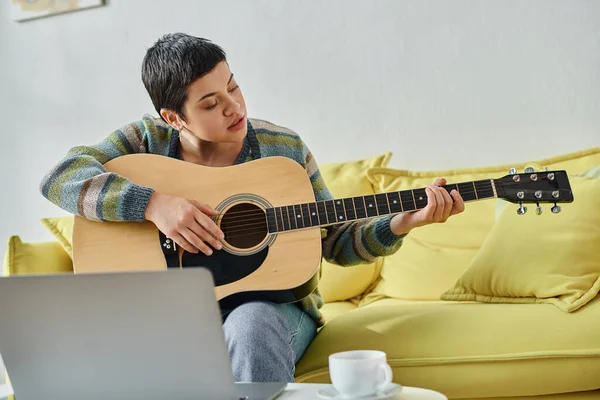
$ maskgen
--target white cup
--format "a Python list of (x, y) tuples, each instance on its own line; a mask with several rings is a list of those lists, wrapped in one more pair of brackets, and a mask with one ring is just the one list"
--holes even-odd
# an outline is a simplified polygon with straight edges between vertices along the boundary
[(331, 354), (329, 357), (329, 370), (332, 383), (334, 387), (342, 396), (350, 398), (351, 397), (367, 396), (380, 392), (384, 387), (392, 382), (393, 375), (391, 367), (387, 363), (386, 355), (383, 351), (369, 350), (357, 350)]

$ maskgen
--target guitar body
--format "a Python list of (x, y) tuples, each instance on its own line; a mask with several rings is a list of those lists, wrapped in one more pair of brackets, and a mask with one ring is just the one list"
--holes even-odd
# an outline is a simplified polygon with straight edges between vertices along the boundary
[[(147, 154), (135, 154), (119, 157), (104, 164), (107, 170), (128, 178), (135, 184), (152, 188), (161, 193), (196, 200), (209, 205), (220, 212), (215, 221), (225, 234), (222, 251), (214, 251), (211, 256), (190, 253), (180, 250), (175, 252), (176, 263), (171, 263), (170, 268), (205, 267), (211, 270), (215, 283), (215, 293), (223, 309), (232, 309), (241, 303), (253, 300), (265, 300), (280, 303), (294, 302), (306, 297), (316, 288), (321, 257), (321, 236), (319, 226), (279, 233), (268, 231), (264, 211), (268, 208), (316, 201), (313, 190), (305, 170), (293, 160), (283, 157), (270, 157), (230, 167), (214, 168), (202, 166), (162, 156)], [(82, 273), (159, 270), (168, 268), (164, 249), (176, 250), (152, 222), (95, 222), (76, 216), (74, 222), (73, 245), (74, 272)]]

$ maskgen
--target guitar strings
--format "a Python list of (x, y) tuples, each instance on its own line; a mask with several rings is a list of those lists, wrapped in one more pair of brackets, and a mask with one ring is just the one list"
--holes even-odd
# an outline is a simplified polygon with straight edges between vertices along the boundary
[[(305, 203), (289, 205), (277, 206), (272, 208), (298, 207), (305, 204), (313, 204), (329, 202), (342, 201), (348, 199), (352, 199), (360, 197), (365, 197), (379, 195), (384, 195), (390, 193), (399, 193), (402, 191), (398, 191), (398, 192), (378, 193), (372, 195), (360, 196), (327, 200), (323, 200), (310, 203)], [(264, 210), (260, 209), (260, 210), (253, 209), (255, 210), (235, 211), (224, 213), (218, 213), (215, 217), (226, 215), (239, 215), (237, 214), (248, 215), (254, 213), (260, 213), (264, 214)], [(466, 189), (460, 191), (461, 195), (464, 194), (470, 195), (475, 194), (475, 189)], [(424, 189), (415, 189), (412, 191), (422, 190)], [(492, 190), (489, 189), (485, 191), (488, 192)], [(484, 190), (479, 190), (479, 192), (483, 192)], [(378, 201), (374, 198), (376, 203)]]
[[(238, 218), (238, 221), (247, 222), (247, 223), (227, 225), (223, 228), (226, 238), (232, 238), (260, 233), (264, 232), (268, 230), (265, 214), (261, 212), (262, 215), (258, 218)], [(301, 220), (302, 221), (301, 225), (304, 225), (304, 218), (290, 218), (289, 220), (287, 215), (282, 217), (289, 221), (288, 222), (289, 229), (280, 231), (278, 232), (294, 231), (299, 229), (303, 229), (313, 227), (313, 226), (299, 226), (297, 223), (295, 228), (291, 221)], [(336, 225), (355, 221), (356, 219), (342, 220), (337, 220), (336, 218), (335, 222), (328, 222), (327, 225)], [(374, 218), (381, 215), (375, 215), (371, 216), (367, 216), (358, 219), (365, 219)], [(398, 211), (390, 214), (401, 213), (405, 211)], [(410, 210), (406, 212), (414, 211), (418, 211), (416, 210)], [(279, 226), (280, 223), (276, 224)], [(321, 224), (314, 226), (315, 227)]]
[[(222, 214), (218, 215), (224, 215), (237, 214), (237, 216), (228, 220), (229, 224), (226, 225), (229, 230), (233, 230), (242, 227), (266, 226), (267, 223), (266, 218), (266, 213), (262, 210), (249, 210), (243, 211)], [(295, 218), (290, 218), (286, 209), (284, 209), (285, 215), (281, 214), (284, 224), (287, 219), (291, 229), (292, 226), (291, 221), (301, 220), (304, 225), (304, 216), (298, 219), (294, 212)], [(377, 217), (383, 215), (392, 214), (392, 212), (379, 215), (367, 216), (365, 218)], [(474, 191), (463, 191), (463, 194), (474, 194)], [(339, 223), (348, 222), (345, 220), (336, 220), (335, 223)], [(407, 210), (406, 212), (415, 211), (419, 209), (413, 209), (411, 210)], [(278, 214), (277, 217), (277, 222), (281, 221)], [(406, 211), (402, 210), (395, 213), (401, 213)], [(334, 211), (333, 213), (338, 217), (338, 213)], [(331, 212), (327, 213), (328, 219)], [(383, 206), (388, 206), (387, 204), (383, 204)], [(299, 214), (303, 216), (303, 213)]]
[[(272, 235), (276, 233), (281, 233), (295, 231), (301, 229), (310, 228), (313, 226), (305, 227), (299, 227), (294, 230), (290, 224), (290, 230), (286, 230), (275, 232), (268, 232), (266, 223), (267, 222), (263, 223), (262, 222), (257, 224), (235, 225), (229, 229), (226, 229), (227, 232), (232, 230), (236, 233), (226, 234), (226, 239), (230, 239), (253, 235), (260, 234)], [(352, 222), (355, 220), (341, 220), (337, 221), (327, 225), (339, 225), (350, 222)], [(234, 229), (243, 226), (247, 228), (240, 230)], [(366, 217), (363, 219), (373, 218), (379, 216)], [(247, 227), (252, 226), (252, 229)], [(415, 210), (409, 210), (412, 211), (417, 211)]]
[[(255, 210), (241, 211), (222, 214), (218, 216), (236, 214), (237, 216), (233, 218), (227, 220), (228, 222), (247, 221), (252, 220), (253, 217), (258, 217), (259, 220), (265, 219), (266, 215), (265, 211), (261, 209), (262, 210)], [(304, 210), (300, 210), (300, 214), (298, 214), (303, 216), (299, 218), (297, 213), (296, 215), (296, 210), (294, 210), (294, 219), (299, 219), (310, 218), (304, 216)], [(289, 212), (286, 207), (288, 206), (282, 206), (284, 214), (280, 215), (287, 220)], [(387, 203), (380, 204), (378, 203), (376, 204), (380, 207), (388, 207)], [(363, 208), (355, 207), (354, 210), (355, 214), (357, 210), (366, 210)], [(279, 214), (274, 217), (279, 219)], [(414, 209), (407, 211), (415, 211)], [(397, 212), (403, 212), (402, 210)]]
[[(226, 235), (231, 238), (239, 236), (243, 236), (263, 232), (267, 226), (266, 213), (261, 208), (260, 210), (250, 210), (220, 214), (218, 215), (235, 214), (238, 216), (231, 219), (232, 224), (224, 227), (226, 231), (233, 231), (237, 234)], [(293, 228), (292, 219), (288, 217), (287, 206), (281, 206), (286, 213), (285, 215), (281, 215), (281, 217), (288, 220), (289, 230), (303, 229), (304, 227)], [(475, 189), (471, 190), (464, 189), (459, 192), (464, 195), (470, 195), (477, 194)], [(304, 224), (304, 211), (300, 206), (302, 218), (293, 218), (294, 221), (300, 220), (303, 226)], [(503, 184), (507, 186), (516, 186), (520, 183), (511, 181)], [(336, 220), (333, 224), (341, 224), (349, 221), (342, 218), (342, 220)], [(376, 215), (374, 216), (365, 216), (365, 218), (370, 218), (380, 216)], [(454, 186), (454, 184), (444, 186)], [(404, 212), (403, 210), (396, 213)], [(490, 192), (489, 188), (486, 192)], [(339, 201), (343, 199), (335, 199)], [(325, 200), (329, 202), (333, 200)], [(417, 211), (415, 210), (407, 210), (410, 211)], [(388, 206), (385, 203), (384, 206)], [(245, 222), (240, 224), (239, 222)], [(394, 214), (390, 212), (389, 214)], [(349, 220), (353, 221), (354, 219)]]
[[(464, 194), (477, 194), (475, 189), (471, 188), (471, 183), (476, 183), (480, 182), (491, 183), (487, 180), (478, 180), (480, 181), (464, 182), (456, 184), (448, 184), (440, 187), (447, 188), (450, 186), (456, 186), (460, 184), (468, 184), (470, 188), (459, 190), (459, 193)], [(324, 200), (308, 203), (301, 203), (304, 204), (311, 204), (324, 203), (328, 201), (333, 201), (351, 199), (362, 197), (362, 198), (372, 196), (373, 196), (376, 202), (378, 200), (374, 197), (377, 195), (386, 195), (392, 193), (400, 193), (406, 191), (396, 191), (394, 192), (378, 193), (370, 195), (352, 197), (328, 200)], [(228, 215), (240, 214), (245, 215), (251, 214), (256, 212), (264, 214), (264, 210), (250, 210), (227, 212)], [(502, 185), (507, 186), (514, 186), (521, 185), (524, 183), (516, 182), (512, 181), (503, 182)], [(278, 208), (300, 206), (301, 204), (273, 207), (274, 208)], [(479, 192), (488, 192), (494, 189), (480, 189)], [(425, 188), (419, 188), (415, 189), (412, 189), (413, 192), (421, 190), (425, 190)], [(548, 180), (547, 176), (539, 179), (542, 180)], [(220, 213), (215, 216), (220, 216), (225, 215), (224, 213)], [(498, 179), (496, 183), (500, 182)], [(528, 189), (524, 189), (526, 192)]]
[[(234, 222), (241, 221), (245, 222), (254, 221), (261, 221), (266, 218), (266, 214), (264, 210), (260, 209), (261, 210), (253, 210), (233, 212), (218, 215), (230, 215), (234, 214), (238, 215), (235, 219), (233, 218), (227, 222)], [(287, 210), (286, 206), (276, 207), (278, 208), (282, 208), (282, 212), (285, 212), (285, 215), (281, 214), (282, 218), (288, 219), (289, 210)], [(305, 220), (304, 211), (301, 207), (300, 212), (301, 218), (298, 218), (296, 214), (296, 210), (294, 210), (295, 219), (293, 220), (300, 219)], [(475, 191), (465, 191), (463, 190), (462, 194), (475, 194)], [(274, 217), (279, 219), (279, 214)], [(386, 206), (385, 202), (382, 206)], [(246, 226), (244, 225), (237, 225), (240, 226)], [(290, 207), (294, 207), (291, 204)], [(355, 214), (357, 208), (355, 208)], [(365, 209), (363, 208), (358, 208), (359, 209)], [(416, 211), (414, 210), (408, 210), (411, 211)], [(315, 211), (311, 211), (311, 213)]]

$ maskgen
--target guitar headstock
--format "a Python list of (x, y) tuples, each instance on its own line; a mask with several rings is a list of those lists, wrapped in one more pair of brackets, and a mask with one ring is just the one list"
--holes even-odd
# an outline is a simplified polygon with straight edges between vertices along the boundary
[(498, 197), (520, 205), (517, 211), (518, 214), (523, 214), (528, 210), (522, 203), (536, 203), (536, 214), (542, 214), (542, 209), (539, 203), (555, 203), (551, 210), (554, 214), (561, 211), (561, 207), (556, 203), (572, 202), (574, 199), (567, 173), (563, 170), (555, 171), (545, 171), (537, 172), (532, 168), (526, 168), (523, 173), (518, 173), (514, 168), (509, 171), (509, 174), (499, 179), (494, 180)]

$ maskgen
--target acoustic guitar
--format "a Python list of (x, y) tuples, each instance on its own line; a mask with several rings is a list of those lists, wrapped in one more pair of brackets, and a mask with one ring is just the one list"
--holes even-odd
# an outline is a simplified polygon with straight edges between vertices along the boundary
[[(269, 157), (229, 167), (211, 168), (153, 154), (134, 154), (115, 158), (104, 165), (106, 169), (127, 178), (136, 184), (152, 188), (165, 194), (198, 200), (216, 209), (220, 215), (212, 217), (225, 235), (222, 249), (209, 256), (185, 252), (149, 222), (95, 222), (76, 216), (74, 221), (73, 248), (74, 269), (76, 273), (152, 270), (171, 268), (206, 267), (212, 272), (215, 283), (215, 293), (222, 308), (231, 309), (244, 302), (258, 299), (279, 303), (296, 302), (309, 295), (317, 286), (322, 253), (321, 228), (330, 225), (423, 209), (428, 202), (424, 188), (317, 202), (307, 173), (296, 161), (283, 157)], [(535, 172), (529, 169), (519, 174), (513, 169), (505, 177), (444, 185), (446, 191), (457, 189), (466, 202), (498, 198), (519, 204), (518, 213), (526, 213), (525, 203), (537, 203), (537, 213), (542, 212), (539, 203), (553, 203), (552, 212), (560, 212), (558, 203), (574, 201), (566, 171)]]

